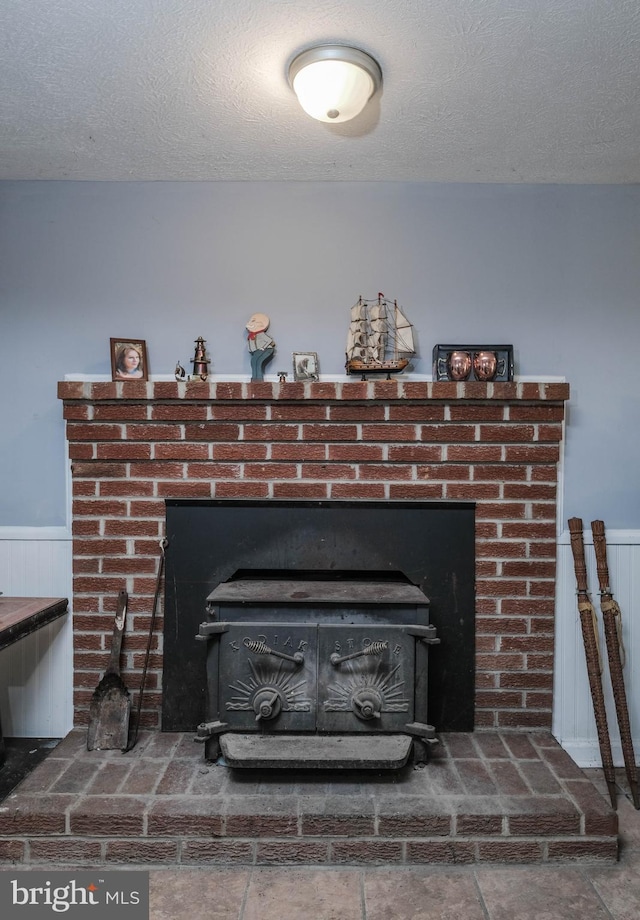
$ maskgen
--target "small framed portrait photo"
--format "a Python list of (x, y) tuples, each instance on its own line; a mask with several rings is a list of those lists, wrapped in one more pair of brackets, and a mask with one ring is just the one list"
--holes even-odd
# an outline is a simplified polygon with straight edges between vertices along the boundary
[(112, 377), (114, 381), (148, 380), (148, 364), (146, 342), (138, 339), (116, 338), (110, 338)]
[(317, 353), (311, 352), (301, 352), (299, 353), (293, 353), (293, 372), (295, 381), (315, 381), (319, 379), (319, 373)]

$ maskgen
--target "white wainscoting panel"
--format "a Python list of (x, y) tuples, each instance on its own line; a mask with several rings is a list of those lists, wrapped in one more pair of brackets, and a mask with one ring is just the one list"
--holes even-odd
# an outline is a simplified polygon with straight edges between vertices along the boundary
[[(566, 530), (560, 537), (558, 549), (558, 572), (556, 618), (556, 667), (554, 695), (553, 734), (580, 767), (602, 766), (586, 667), (580, 620), (577, 608), (576, 585), (569, 534)], [(623, 640), (626, 652), (625, 683), (636, 762), (640, 762), (640, 531), (613, 531), (606, 531), (611, 589), (622, 611)], [(624, 766), (617, 720), (611, 686), (601, 612), (599, 606), (599, 588), (592, 537), (589, 525), (586, 521), (584, 535), (589, 589), (598, 619), (603, 666), (602, 677), (613, 756), (615, 766)]]
[(71, 536), (67, 528), (8, 528), (0, 528), (0, 590), (5, 596), (28, 597), (64, 597), (69, 599), (69, 613), (0, 652), (0, 710), (4, 735), (8, 737), (64, 737), (73, 727), (73, 655), (71, 602), (72, 598), (72, 559)]

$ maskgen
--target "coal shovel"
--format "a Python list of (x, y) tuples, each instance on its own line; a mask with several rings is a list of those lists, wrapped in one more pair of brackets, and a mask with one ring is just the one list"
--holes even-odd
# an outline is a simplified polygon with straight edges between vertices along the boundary
[(129, 595), (123, 590), (119, 593), (117, 605), (110, 657), (106, 671), (94, 692), (91, 700), (87, 744), (87, 750), (123, 750), (127, 747), (130, 709), (131, 704), (129, 692), (120, 676), (120, 655)]

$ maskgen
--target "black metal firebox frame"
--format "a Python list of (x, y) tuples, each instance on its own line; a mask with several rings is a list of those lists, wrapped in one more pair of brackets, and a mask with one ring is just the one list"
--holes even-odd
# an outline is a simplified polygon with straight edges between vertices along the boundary
[(207, 643), (194, 641), (206, 613), (207, 598), (217, 586), (243, 573), (268, 572), (288, 573), (293, 577), (368, 572), (402, 578), (419, 588), (430, 600), (430, 621), (442, 643), (430, 658), (428, 695), (429, 721), (440, 731), (472, 731), (474, 726), (475, 660), (475, 504), (469, 503), (427, 502), (254, 501), (220, 501), (172, 500), (166, 501), (168, 546), (166, 556), (162, 728), (166, 731), (194, 731), (207, 717)]

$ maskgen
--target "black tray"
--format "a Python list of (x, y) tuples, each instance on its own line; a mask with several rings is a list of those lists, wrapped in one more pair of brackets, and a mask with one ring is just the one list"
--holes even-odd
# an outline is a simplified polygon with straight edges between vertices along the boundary
[[(434, 381), (481, 381), (485, 382), (512, 381), (514, 372), (513, 363), (513, 345), (477, 344), (437, 344), (433, 350), (433, 362), (432, 369)], [(489, 376), (479, 376), (474, 367), (474, 356), (482, 352), (489, 352), (494, 354), (496, 359), (496, 372)], [(468, 374), (461, 376), (452, 375), (450, 364), (451, 354), (458, 352), (469, 354), (470, 366)]]

